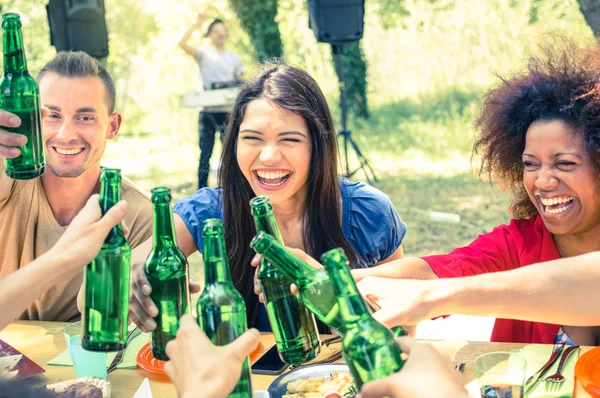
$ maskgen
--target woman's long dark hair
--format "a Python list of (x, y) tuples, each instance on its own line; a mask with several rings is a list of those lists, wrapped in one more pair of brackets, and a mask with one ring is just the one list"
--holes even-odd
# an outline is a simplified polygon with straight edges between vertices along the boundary
[(281, 107), (297, 114), (305, 120), (312, 139), (311, 160), (307, 183), (306, 214), (303, 220), (303, 242), (308, 254), (318, 259), (326, 250), (341, 246), (347, 254), (352, 264), (356, 264), (356, 255), (344, 237), (341, 225), (341, 195), (337, 178), (337, 151), (336, 134), (329, 109), (324, 96), (315, 80), (301, 69), (272, 61), (262, 66), (261, 70), (242, 87), (231, 112), (224, 139), (219, 174), (219, 184), (222, 188), (222, 197), (224, 212), (225, 237), (234, 285), (246, 300), (249, 326), (254, 325), (257, 316), (258, 299), (253, 290), (253, 269), (249, 264), (255, 254), (248, 245), (256, 232), (248, 201), (255, 195), (239, 166), (236, 155), (236, 149), (240, 126), (244, 118), (247, 105), (255, 99), (266, 99)]

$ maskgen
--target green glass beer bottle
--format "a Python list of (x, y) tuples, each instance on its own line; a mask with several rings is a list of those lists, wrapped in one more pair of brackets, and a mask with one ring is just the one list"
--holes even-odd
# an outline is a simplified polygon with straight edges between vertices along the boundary
[[(314, 317), (306, 307), (301, 298), (292, 294), (290, 290), (291, 281), (263, 257), (258, 273), (258, 277), (265, 300), (265, 304), (269, 320), (280, 356), (283, 361), (292, 365), (300, 365), (316, 357), (320, 351), (320, 341)], [(282, 244), (282, 238), (268, 198), (262, 196), (253, 198), (250, 203), (256, 226), (257, 231), (270, 234)]]
[(348, 260), (341, 247), (324, 253), (321, 258), (336, 294), (345, 333), (342, 340), (342, 350), (344, 358), (359, 390), (365, 382), (381, 379), (398, 371), (402, 368), (403, 362), (400, 356), (401, 352), (390, 330), (376, 321), (370, 313), (368, 308), (358, 290), (350, 271), (348, 264)]
[(303, 302), (313, 313), (319, 319), (328, 326), (343, 334), (343, 323), (339, 313), (339, 307), (329, 278), (326, 272), (312, 267), (290, 252), (273, 237), (263, 232), (259, 232), (251, 242), (251, 246), (256, 252), (261, 254), (263, 258), (280, 271), (297, 286)]
[(28, 71), (22, 37), (20, 16), (14, 13), (7, 13), (2, 16), (4, 68), (4, 74), (0, 86), (0, 108), (16, 115), (22, 120), (20, 126), (15, 128), (3, 127), (6, 131), (27, 136), (27, 143), (19, 147), (21, 154), (16, 158), (4, 159), (5, 172), (10, 178), (26, 180), (35, 178), (43, 174), (45, 167), (41, 119), (41, 111), (38, 86)]
[[(246, 306), (243, 298), (234, 286), (231, 278), (228, 258), (225, 244), (223, 222), (218, 219), (208, 219), (203, 222), (205, 284), (204, 289), (198, 300), (197, 306), (198, 320), (199, 325), (214, 345), (225, 345), (233, 341), (247, 330)], [(252, 398), (252, 391), (249, 360), (247, 357), (243, 365), (240, 379), (233, 391), (229, 394), (227, 398)]]
[(169, 359), (166, 353), (166, 344), (175, 338), (179, 325), (180, 318), (189, 312), (190, 303), (189, 280), (189, 268), (186, 258), (177, 246), (173, 225), (170, 188), (158, 187), (152, 190), (153, 214), (153, 248), (145, 264), (145, 273), (152, 289), (150, 296), (158, 308), (159, 313), (154, 319), (157, 325), (156, 329), (151, 334), (151, 348), (154, 358), (165, 361)]
[[(340, 334), (344, 334), (344, 324), (340, 314), (336, 296), (330, 279), (324, 269), (315, 269), (288, 250), (271, 236), (260, 231), (252, 240), (251, 247), (279, 270), (296, 285), (303, 301), (317, 318)], [(391, 329), (396, 337), (407, 334), (400, 325)], [(374, 313), (373, 309), (369, 305), (369, 310)]]
[[(130, 274), (131, 248), (124, 236), (121, 225), (118, 224), (112, 228), (104, 242), (98, 256), (84, 269), (84, 308), (82, 314), (82, 333), (81, 342), (84, 349), (92, 351), (117, 351), (125, 348), (127, 340), (128, 317), (130, 286)], [(103, 215), (120, 200), (120, 169), (103, 168), (101, 173), (100, 206)]]

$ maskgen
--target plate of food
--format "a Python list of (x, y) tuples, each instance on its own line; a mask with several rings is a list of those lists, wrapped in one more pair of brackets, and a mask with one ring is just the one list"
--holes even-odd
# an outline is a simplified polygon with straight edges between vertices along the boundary
[(357, 394), (348, 367), (344, 364), (329, 363), (304, 366), (285, 373), (280, 376), (272, 382), (268, 389), (271, 398), (352, 398)]

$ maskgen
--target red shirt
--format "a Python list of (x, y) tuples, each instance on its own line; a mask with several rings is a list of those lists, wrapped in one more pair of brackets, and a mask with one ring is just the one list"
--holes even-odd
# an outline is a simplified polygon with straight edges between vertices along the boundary
[[(537, 263), (559, 259), (560, 256), (551, 234), (546, 228), (540, 216), (536, 216), (528, 220), (511, 220), (510, 224), (497, 227), (491, 232), (480, 236), (468, 246), (457, 249), (448, 254), (423, 257), (439, 278), (461, 277), (509, 270)], [(490, 341), (497, 342), (538, 343), (549, 344), (554, 344), (560, 325), (505, 319), (496, 319)]]

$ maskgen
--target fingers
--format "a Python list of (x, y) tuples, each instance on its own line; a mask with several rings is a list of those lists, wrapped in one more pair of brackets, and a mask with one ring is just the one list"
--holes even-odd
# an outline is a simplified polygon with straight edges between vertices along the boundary
[[(180, 320), (180, 325), (179, 330), (183, 329), (184, 331), (184, 335), (186, 329), (188, 329), (192, 331), (200, 330), (200, 329), (196, 321), (192, 315), (189, 314), (183, 315)], [(201, 339), (207, 339), (206, 335), (203, 334), (203, 338), (202, 336)]]
[(145, 332), (149, 332), (155, 329), (157, 325), (155, 321), (148, 314), (144, 309), (135, 296), (132, 295), (130, 298), (130, 304), (129, 308), (130, 320), (133, 322), (141, 329)]
[(299, 291), (296, 285), (295, 284), (291, 284), (290, 286), (290, 290), (292, 294), (297, 295), (299, 294)]
[(99, 204), (99, 194), (93, 194), (87, 201), (83, 208), (72, 221), (70, 225), (77, 225), (81, 224), (87, 226), (92, 224), (97, 221), (101, 218), (101, 210)]
[[(378, 295), (374, 294), (367, 294), (363, 296), (364, 300), (376, 311), (381, 310), (382, 307), (378, 304), (378, 300), (381, 298)], [(360, 292), (360, 287), (359, 290)]]
[(255, 294), (260, 295), (261, 295), (262, 291), (260, 284), (260, 282), (258, 276), (258, 268), (255, 270), (253, 282), (254, 286), (254, 290)]
[(260, 333), (255, 329), (249, 329), (234, 341), (227, 345), (227, 350), (228, 348), (230, 354), (237, 358), (240, 361), (246, 358), (257, 346), (259, 342), (260, 338)]
[(50, 112), (50, 109), (44, 106), (42, 106), (41, 109), (42, 119), (43, 119), (49, 116)]
[[(23, 135), (9, 132), (0, 129), (0, 156), (7, 158), (13, 158), (18, 157), (21, 153), (20, 149), (16, 147), (25, 145), (27, 142), (27, 137)], [(18, 119), (20, 125), (20, 120)], [(2, 123), (0, 121), (0, 126)]]
[(257, 253), (253, 258), (251, 262), (251, 266), (256, 267), (258, 267), (261, 263), (262, 259), (262, 255)]
[(393, 380), (390, 375), (389, 377), (376, 381), (366, 383), (363, 386), (360, 393), (360, 398), (378, 398), (390, 396), (393, 396), (394, 391), (393, 386), (394, 385)]
[(16, 127), (20, 126), (21, 122), (20, 118), (13, 114), (4, 110), (0, 110), (0, 126), (7, 127)]
[(143, 271), (143, 266), (136, 266), (133, 272), (132, 277), (134, 281), (131, 287), (130, 309), (140, 323), (135, 323), (140, 327), (148, 331), (156, 329), (156, 322), (152, 319), (158, 315), (158, 310), (151, 298), (149, 296), (151, 288)]
[(193, 293), (199, 293), (201, 289), (201, 287), (200, 283), (196, 282), (190, 278), (189, 284), (190, 292)]
[(112, 207), (106, 213), (97, 224), (97, 225), (108, 233), (109, 230), (115, 226), (124, 219), (126, 213), (127, 207), (127, 203), (124, 201), (120, 201)]
[(417, 347), (422, 346), (422, 344), (413, 339), (409, 337), (400, 337), (396, 339), (396, 341), (400, 348), (402, 352), (408, 355)]
[(141, 265), (136, 266), (134, 282), (134, 285), (137, 289), (136, 293), (140, 293), (140, 297), (138, 297), (142, 302), (145, 297), (149, 296), (152, 291), (152, 289), (147, 279), (143, 270), (144, 264), (139, 264)]
[(402, 322), (400, 318), (400, 314), (396, 313), (392, 310), (387, 309), (383, 308), (378, 310), (372, 314), (374, 319), (385, 326), (390, 327), (398, 326), (407, 322)]

